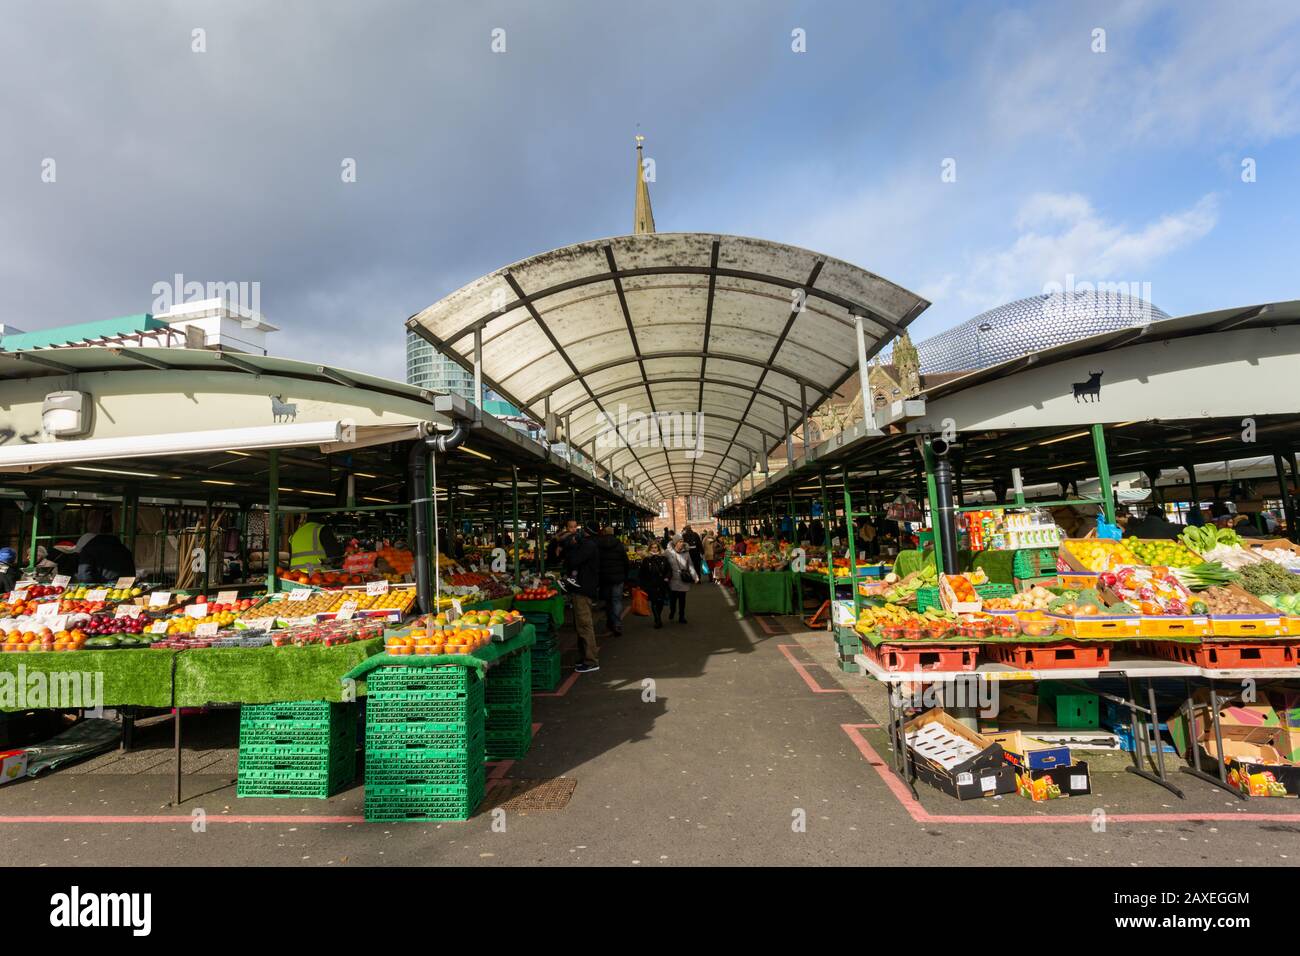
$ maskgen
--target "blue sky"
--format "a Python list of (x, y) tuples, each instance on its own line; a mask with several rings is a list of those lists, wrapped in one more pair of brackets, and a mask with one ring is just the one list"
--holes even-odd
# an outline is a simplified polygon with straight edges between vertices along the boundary
[[(462, 284), (509, 262), (568, 243), (631, 231), (634, 133), (643, 132), (658, 175), (652, 191), (659, 230), (735, 232), (798, 244), (852, 261), (934, 300), (915, 327), (919, 338), (1064, 278), (1150, 283), (1153, 301), (1172, 315), (1297, 297), (1300, 90), (1300, 3), (1084, 3), (790, 2), (531, 3), (159, 2), (107, 5), (0, 2), (0, 92), (9, 130), (0, 148), (0, 268), (8, 295), (0, 320), (28, 329), (148, 310), (153, 283), (182, 272), (188, 280), (261, 282), (263, 312), (283, 329), (273, 350), (401, 377), (404, 319)], [(357, 158), (358, 182), (340, 183), (341, 158)], [(58, 183), (40, 183), (40, 161), (58, 159)], [(490, 30), (506, 29), (507, 52), (491, 53)], [(1257, 182), (1241, 182), (1241, 160), (1256, 160)], [(791, 51), (793, 29), (806, 31), (807, 53)], [(956, 160), (957, 182), (940, 181), (945, 158)], [(205, 30), (207, 52), (192, 52), (192, 29)], [(1092, 52), (1093, 29), (1105, 29), (1106, 52)]]

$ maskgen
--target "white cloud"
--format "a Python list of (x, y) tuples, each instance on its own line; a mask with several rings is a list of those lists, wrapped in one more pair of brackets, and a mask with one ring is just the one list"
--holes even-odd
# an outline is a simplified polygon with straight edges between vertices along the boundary
[(1031, 196), (1023, 203), (1015, 220), (1021, 233), (1010, 245), (978, 255), (957, 285), (959, 299), (972, 310), (986, 309), (1026, 295), (1037, 294), (1049, 281), (1064, 284), (1068, 275), (1077, 280), (1130, 279), (1138, 282), (1149, 281), (1146, 274), (1158, 260), (1210, 233), (1217, 221), (1217, 196), (1207, 195), (1185, 210), (1167, 214), (1141, 226), (1131, 227), (1104, 220), (1082, 195), (1045, 193)]

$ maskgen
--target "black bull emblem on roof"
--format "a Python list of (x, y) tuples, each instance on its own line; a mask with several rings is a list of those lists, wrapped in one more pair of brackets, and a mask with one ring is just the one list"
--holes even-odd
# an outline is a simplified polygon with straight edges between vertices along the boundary
[(1102, 372), (1090, 372), (1087, 381), (1073, 384), (1073, 394), (1076, 402), (1083, 401), (1098, 401), (1100, 397)]

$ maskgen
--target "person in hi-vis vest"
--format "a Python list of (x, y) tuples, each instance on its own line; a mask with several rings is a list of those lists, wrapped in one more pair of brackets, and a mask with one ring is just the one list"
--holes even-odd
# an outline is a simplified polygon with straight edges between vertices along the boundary
[(290, 569), (297, 571), (310, 571), (318, 569), (327, 564), (341, 553), (336, 537), (328, 527), (305, 516), (303, 522), (290, 538)]

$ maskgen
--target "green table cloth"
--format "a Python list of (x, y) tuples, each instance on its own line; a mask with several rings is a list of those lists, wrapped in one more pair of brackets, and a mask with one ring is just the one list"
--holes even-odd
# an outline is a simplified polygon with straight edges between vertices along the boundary
[(194, 707), (217, 703), (265, 703), (312, 700), (342, 701), (353, 698), (341, 679), (360, 662), (383, 651), (383, 637), (329, 647), (319, 645), (252, 648), (210, 648), (181, 651), (177, 658), (175, 672), (174, 707)]
[[(75, 678), (79, 692), (103, 696), (101, 700), (89, 700), (83, 705), (122, 706), (130, 704), (153, 707), (172, 707), (172, 668), (176, 652), (170, 649), (102, 650), (14, 652), (0, 654), (0, 710), (8, 711), (45, 708), (57, 705), (57, 709), (73, 709), (76, 699), (64, 695), (63, 687), (71, 696), (71, 687), (67, 682)], [(58, 684), (60, 697), (57, 701), (50, 695), (54, 684)], [(44, 693), (46, 703), (38, 706), (34, 693)]]
[(795, 579), (790, 571), (744, 571), (728, 559), (726, 563), (726, 570), (736, 592), (738, 608), (742, 616), (753, 613), (791, 614), (795, 612)]
[(536, 642), (536, 631), (533, 625), (525, 624), (518, 634), (504, 642), (492, 642), (478, 649), (473, 654), (409, 655), (393, 655), (383, 652), (370, 657), (358, 663), (342, 677), (354, 680), (360, 679), (377, 667), (392, 665), (411, 666), (431, 666), (454, 665), (475, 668), (481, 676), (490, 664), (504, 657), (531, 646)]
[(555, 628), (563, 627), (565, 612), (564, 594), (558, 594), (552, 598), (544, 600), (521, 600), (517, 598), (514, 601), (514, 609), (524, 613), (540, 614), (546, 613), (551, 616)]

